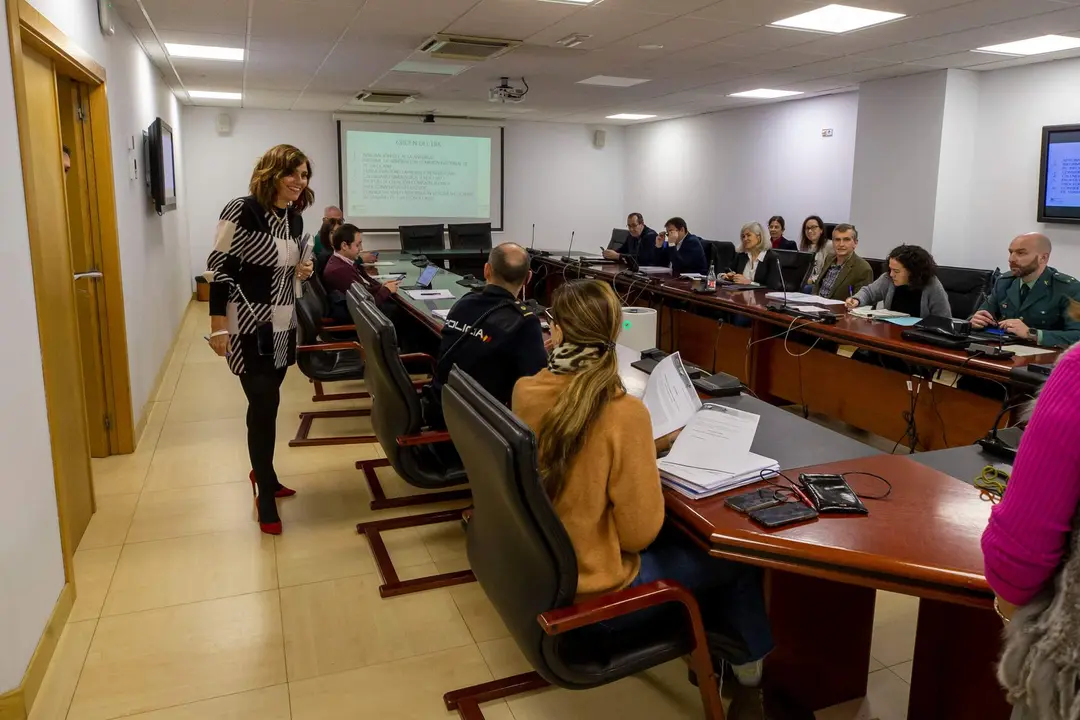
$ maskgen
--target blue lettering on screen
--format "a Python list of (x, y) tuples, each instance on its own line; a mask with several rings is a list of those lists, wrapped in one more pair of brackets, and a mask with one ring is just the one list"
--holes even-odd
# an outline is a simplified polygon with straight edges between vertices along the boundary
[(1047, 154), (1046, 191), (1045, 203), (1049, 207), (1057, 207), (1080, 208), (1080, 142), (1050, 143)]

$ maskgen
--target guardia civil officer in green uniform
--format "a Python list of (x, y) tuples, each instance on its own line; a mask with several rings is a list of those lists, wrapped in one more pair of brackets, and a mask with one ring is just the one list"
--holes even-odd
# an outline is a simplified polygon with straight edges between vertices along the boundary
[(971, 319), (972, 327), (981, 330), (988, 326), (996, 326), (1015, 336), (1029, 339), (1044, 347), (1065, 347), (1080, 341), (1080, 321), (1072, 320), (1068, 311), (1070, 303), (1080, 301), (1080, 282), (1048, 265), (1052, 247), (1049, 237), (1038, 233), (1028, 233), (1014, 238), (1009, 249), (1010, 272), (999, 279), (987, 300)]

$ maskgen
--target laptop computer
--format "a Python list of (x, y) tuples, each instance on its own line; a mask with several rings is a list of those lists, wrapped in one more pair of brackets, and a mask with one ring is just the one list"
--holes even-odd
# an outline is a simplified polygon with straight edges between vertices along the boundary
[(400, 288), (403, 290), (424, 290), (431, 289), (431, 284), (440, 269), (435, 265), (427, 265), (424, 269), (419, 277), (416, 285)]

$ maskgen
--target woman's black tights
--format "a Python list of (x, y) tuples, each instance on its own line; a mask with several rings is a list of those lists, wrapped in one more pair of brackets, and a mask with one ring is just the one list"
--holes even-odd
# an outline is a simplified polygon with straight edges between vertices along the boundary
[(287, 372), (286, 368), (264, 371), (243, 373), (239, 377), (249, 403), (246, 419), (249, 456), (258, 487), (258, 505), (260, 522), (265, 523), (279, 522), (275, 497), (279, 483), (273, 464), (276, 439), (276, 421), (280, 398), (280, 388)]

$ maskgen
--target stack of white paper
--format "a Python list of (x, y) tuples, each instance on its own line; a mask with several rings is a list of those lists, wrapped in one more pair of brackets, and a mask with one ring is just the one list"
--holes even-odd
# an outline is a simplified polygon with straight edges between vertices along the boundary
[(850, 314), (867, 319), (878, 319), (904, 317), (910, 317), (905, 313), (884, 309), (876, 309), (872, 307), (859, 307), (849, 311)]
[[(659, 465), (662, 483), (683, 495), (693, 498), (703, 498), (736, 489), (775, 476), (779, 473), (779, 467), (776, 461), (749, 452), (742, 460), (741, 469), (732, 472), (702, 469), (676, 465), (660, 460)], [(730, 467), (739, 467), (733, 463)]]
[(766, 294), (766, 298), (770, 299), (786, 301), (788, 303), (803, 303), (821, 305), (841, 305), (845, 304), (845, 300), (839, 300), (798, 292), (770, 292)]
[(688, 497), (701, 498), (724, 492), (774, 476), (780, 471), (776, 461), (750, 451), (760, 419), (757, 415), (720, 405), (704, 405), (691, 419), (679, 436), (667, 457), (658, 462), (663, 483)]
[(686, 426), (702, 406), (700, 399), (681, 361), (681, 355), (677, 352), (666, 357), (656, 365), (649, 377), (642, 400), (651, 414), (654, 439), (658, 439)]

